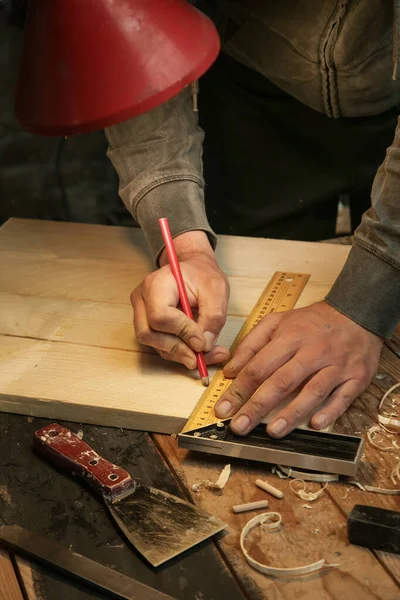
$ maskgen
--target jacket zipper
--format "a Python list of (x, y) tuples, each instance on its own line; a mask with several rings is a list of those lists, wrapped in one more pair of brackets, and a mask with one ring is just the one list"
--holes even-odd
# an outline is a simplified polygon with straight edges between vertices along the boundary
[(334, 53), (336, 45), (338, 39), (343, 18), (348, 8), (349, 0), (342, 0), (338, 5), (327, 26), (325, 32), (325, 39), (322, 40), (320, 57), (322, 68), (322, 92), (326, 114), (330, 117), (337, 118), (341, 116), (336, 74), (336, 67), (334, 57)]

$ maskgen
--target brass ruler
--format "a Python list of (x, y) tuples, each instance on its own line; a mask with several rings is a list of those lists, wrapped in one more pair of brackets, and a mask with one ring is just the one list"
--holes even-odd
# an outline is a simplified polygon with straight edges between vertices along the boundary
[[(231, 348), (232, 355), (238, 344), (266, 314), (277, 312), (283, 312), (293, 308), (306, 285), (309, 279), (309, 274), (286, 272), (275, 272), (238, 334)], [(214, 412), (214, 407), (217, 401), (230, 385), (232, 380), (225, 377), (221, 366), (216, 372), (209, 385), (204, 392), (182, 431), (184, 432), (215, 423), (219, 421)]]

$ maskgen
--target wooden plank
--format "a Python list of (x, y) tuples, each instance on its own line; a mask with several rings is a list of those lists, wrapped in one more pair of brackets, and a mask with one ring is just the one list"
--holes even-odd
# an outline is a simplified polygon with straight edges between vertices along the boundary
[(84, 259), (108, 260), (133, 264), (134, 267), (145, 264), (150, 271), (153, 265), (144, 237), (139, 230), (133, 228), (119, 227), (111, 227), (100, 225), (92, 225), (43, 220), (10, 218), (1, 228), (0, 243), (0, 251), (6, 251), (24, 254), (26, 258), (33, 255), (46, 257), (51, 260), (58, 259), (73, 259), (77, 257)]
[[(27, 260), (31, 257), (41, 256), (45, 259), (63, 261), (74, 260), (122, 263), (131, 265), (133, 270), (140, 269), (151, 270), (153, 265), (141, 230), (129, 228), (23, 219), (11, 219), (0, 228), (0, 252), (21, 255)], [(305, 272), (305, 265), (318, 282), (333, 281), (340, 271), (350, 249), (349, 247), (309, 242), (295, 242), (284, 240), (230, 236), (219, 236), (216, 254), (222, 269), (229, 275), (248, 278), (269, 278), (269, 274), (282, 269), (282, 259), (288, 264), (284, 268), (292, 271)], [(260, 256), (266, 256), (269, 260), (260, 260)]]
[[(143, 268), (135, 269), (130, 265), (108, 261), (88, 260), (50, 260), (35, 256), (24, 256), (1, 252), (2, 262), (8, 266), (0, 271), (0, 292), (21, 297), (49, 298), (82, 302), (103, 302), (111, 304), (117, 303), (129, 307), (130, 292), (138, 285), (150, 271)], [(228, 314), (242, 316), (248, 315), (272, 276), (276, 270), (291, 270), (295, 272), (311, 272), (309, 261), (305, 260), (301, 269), (302, 261), (295, 261), (296, 269), (290, 269), (285, 266), (291, 261), (281, 260), (278, 269), (268, 267), (257, 277), (228, 275), (231, 291)], [(304, 291), (297, 306), (304, 306), (321, 299), (327, 294), (346, 258), (339, 253), (337, 258), (339, 266), (324, 275), (320, 273), (312, 274), (310, 281)], [(296, 245), (301, 242), (293, 242), (294, 246), (292, 252), (297, 253)], [(131, 317), (126, 323), (131, 325)], [(265, 254), (268, 263), (269, 254)]]
[(102, 348), (41, 341), (0, 335), (0, 380), (1, 384), (0, 407), (2, 411), (59, 419), (71, 418), (71, 420), (151, 431), (178, 432), (186, 421), (204, 389), (195, 372), (190, 372), (180, 365), (168, 363), (155, 355)]
[(21, 591), (9, 554), (0, 548), (0, 600), (24, 600)]
[[(0, 486), (9, 491), (9, 502), (3, 502), (0, 496), (0, 511), (2, 522), (9, 524), (14, 523), (50, 538), (98, 562), (102, 563), (180, 600), (198, 599), (219, 600), (225, 596), (233, 600), (245, 600), (245, 596), (224, 563), (211, 540), (206, 541), (159, 569), (154, 569), (130, 546), (114, 524), (103, 502), (86, 487), (85, 483), (58, 470), (32, 450), (33, 431), (49, 424), (48, 420), (38, 419), (28, 422), (27, 417), (2, 413), (0, 417)], [(149, 437), (146, 433), (63, 422), (66, 427), (83, 430), (83, 438), (105, 457), (127, 469), (139, 481), (182, 497), (182, 491)], [(34, 573), (34, 585), (41, 600), (106, 600), (105, 596), (37, 564)]]
[[(288, 600), (295, 598), (306, 598), (310, 600), (341, 600), (345, 598), (393, 600), (398, 597), (398, 587), (386, 570), (369, 550), (348, 544), (346, 534), (346, 519), (327, 493), (311, 505), (312, 509), (304, 508), (305, 502), (293, 494), (287, 480), (281, 480), (271, 473), (271, 466), (234, 459), (228, 459), (232, 465), (232, 475), (223, 492), (207, 490), (192, 494), (194, 501), (226, 521), (230, 525), (227, 532), (218, 543), (221, 552), (242, 583), (248, 589), (250, 598), (276, 598)], [(338, 568), (324, 571), (311, 577), (282, 581), (260, 574), (249, 566), (242, 555), (239, 545), (240, 530), (248, 520), (259, 513), (233, 514), (231, 509), (234, 504), (262, 500), (269, 499), (269, 510), (281, 512), (284, 526), (280, 533), (270, 533), (259, 531), (249, 540), (248, 547), (255, 558), (274, 566), (295, 567), (324, 558), (329, 563), (340, 563)], [(215, 481), (227, 459), (179, 449), (175, 440), (165, 435), (153, 434), (154, 438), (162, 451), (167, 461), (188, 488), (205, 479)], [(259, 478), (267, 480), (285, 493), (282, 500), (272, 497), (255, 486), (255, 481)], [(343, 484), (329, 484), (343, 494), (346, 488)], [(319, 489), (319, 484), (310, 484), (313, 490)]]
[[(116, 349), (155, 354), (155, 350), (147, 346), (143, 346), (136, 341), (132, 325), (132, 309), (129, 303), (123, 304), (88, 301), (76, 301), (53, 298), (43, 298), (5, 293), (0, 293), (0, 334), (9, 336), (36, 339), (37, 340), (63, 342), (103, 348)], [(237, 332), (244, 321), (244, 317), (230, 316), (226, 325), (220, 337), (220, 343), (230, 346)]]
[(15, 556), (15, 560), (16, 566), (19, 572), (20, 579), (24, 588), (26, 599), (24, 600), (46, 600), (43, 596), (40, 590), (40, 577), (36, 569), (30, 562), (23, 558), (19, 556)]
[[(141, 346), (134, 340), (129, 293), (152, 268), (140, 231), (110, 227), (36, 221), (11, 220), (0, 231), (0, 248), (2, 263), (0, 276), (0, 410), (103, 424), (168, 432), (180, 431), (203, 391), (195, 373), (189, 373), (182, 367), (165, 362), (149, 349)], [(222, 236), (218, 250), (220, 263), (229, 275), (232, 291), (228, 320), (220, 342), (230, 346), (244, 318), (250, 311), (274, 272), (283, 269), (311, 272), (311, 279), (300, 299), (298, 307), (322, 299), (337, 275), (347, 255), (348, 248), (319, 244)]]

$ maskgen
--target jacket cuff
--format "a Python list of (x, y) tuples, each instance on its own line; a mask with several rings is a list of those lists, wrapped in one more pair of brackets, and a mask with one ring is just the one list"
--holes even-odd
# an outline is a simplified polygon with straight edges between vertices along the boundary
[(368, 330), (382, 337), (391, 338), (400, 320), (400, 271), (394, 267), (358, 245), (354, 245), (351, 251), (342, 271), (325, 299), (330, 305)]
[(201, 230), (206, 233), (213, 249), (215, 249), (217, 239), (207, 220), (204, 206), (203, 191), (199, 184), (189, 180), (175, 181), (163, 183), (149, 191), (139, 202), (136, 209), (136, 217), (138, 222), (143, 230), (154, 259), (157, 265), (159, 257), (164, 247), (164, 243), (159, 224), (158, 219), (164, 217), (168, 219), (172, 236), (175, 237), (183, 233), (194, 230)]

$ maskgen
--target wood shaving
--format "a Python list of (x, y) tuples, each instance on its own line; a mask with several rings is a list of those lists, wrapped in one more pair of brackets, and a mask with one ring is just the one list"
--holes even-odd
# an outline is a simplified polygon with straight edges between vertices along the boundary
[[(324, 473), (316, 473), (303, 472), (287, 467), (277, 465), (278, 469), (275, 469), (276, 474), (282, 478), (287, 478), (292, 477), (295, 479), (300, 479), (304, 481), (312, 481), (320, 483), (327, 483), (337, 481), (339, 480), (339, 475)], [(279, 471), (280, 469), (285, 475), (279, 475)]]
[[(317, 500), (323, 493), (328, 484), (327, 482), (321, 489), (316, 492), (306, 492), (306, 484), (304, 480), (300, 479), (293, 479), (289, 484), (292, 491), (299, 497), (303, 500), (311, 502)], [(294, 489), (293, 484), (297, 482), (303, 483), (303, 489)]]
[[(291, 476), (288, 474), (284, 474), (283, 471), (283, 466), (282, 468), (279, 464), (278, 466), (274, 466), (271, 471), (272, 473), (277, 475), (280, 479), (287, 479)], [(290, 471), (291, 471), (290, 467), (289, 470)]]
[(220, 490), (224, 489), (225, 486), (229, 479), (231, 472), (231, 465), (227, 464), (222, 471), (217, 480), (217, 481), (213, 482), (209, 480), (203, 480), (199, 482), (192, 485), (192, 491), (196, 492), (200, 492), (203, 488)]
[(393, 468), (391, 472), (390, 479), (394, 486), (399, 486), (400, 482), (400, 460), (399, 458), (397, 463)]
[(313, 507), (307, 504), (303, 504), (303, 508), (308, 509), (312, 509)]
[(363, 485), (360, 483), (356, 481), (349, 481), (350, 484), (355, 485), (361, 489), (362, 491), (381, 494), (386, 495), (398, 495), (400, 494), (400, 490), (396, 489), (390, 489), (371, 486), (367, 485)]
[(367, 430), (367, 438), (370, 445), (379, 450), (386, 452), (397, 452), (396, 448), (392, 446), (386, 446), (384, 447), (374, 442), (374, 438), (375, 438), (377, 433), (381, 433), (382, 429), (380, 425), (374, 425)]
[(392, 393), (395, 389), (400, 388), (400, 381), (392, 386), (387, 390), (382, 398), (378, 408), (378, 412), (380, 410), (387, 397)]
[[(400, 420), (396, 419), (391, 416), (387, 417), (382, 415), (378, 415), (378, 420), (381, 426), (387, 433), (392, 434), (396, 434), (400, 433)], [(388, 430), (387, 426), (392, 428)]]
[(324, 559), (318, 561), (314, 563), (306, 565), (300, 567), (290, 568), (273, 567), (259, 562), (250, 556), (245, 547), (245, 542), (248, 535), (251, 530), (258, 526), (262, 526), (265, 530), (273, 531), (279, 528), (282, 523), (281, 513), (273, 512), (264, 513), (255, 517), (248, 522), (242, 530), (240, 538), (240, 547), (249, 565), (258, 571), (264, 574), (274, 576), (280, 578), (288, 578), (311, 573), (319, 570), (325, 567), (334, 568), (340, 566), (337, 564), (327, 564)]
[[(400, 421), (397, 413), (392, 413), (388, 415), (384, 415), (378, 414), (378, 421), (383, 429), (388, 433), (392, 434), (396, 434), (400, 433)], [(400, 382), (399, 382), (389, 388), (383, 396), (380, 402), (378, 409), (378, 413), (380, 412), (385, 401), (394, 390), (400, 388)], [(392, 399), (392, 407), (396, 407), (397, 403), (395, 399)]]

